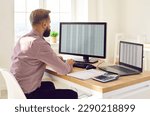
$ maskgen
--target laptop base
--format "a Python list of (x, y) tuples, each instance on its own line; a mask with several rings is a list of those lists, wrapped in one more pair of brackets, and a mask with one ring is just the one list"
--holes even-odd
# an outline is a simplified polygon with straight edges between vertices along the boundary
[[(120, 76), (124, 76), (133, 75), (141, 73), (140, 71), (131, 70), (129, 71), (124, 70), (120, 70), (113, 68), (113, 66), (108, 66), (106, 67), (100, 67), (99, 69), (104, 71), (112, 73), (117, 74)], [(115, 66), (117, 65), (113, 65)]]

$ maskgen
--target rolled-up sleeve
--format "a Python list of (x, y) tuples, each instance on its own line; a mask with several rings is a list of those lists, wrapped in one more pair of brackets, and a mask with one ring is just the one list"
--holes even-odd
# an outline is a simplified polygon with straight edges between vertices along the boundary
[(63, 74), (63, 75), (68, 73), (71, 72), (72, 68), (73, 68), (72, 65), (70, 65), (66, 63), (63, 62), (56, 54), (52, 49), (48, 43), (46, 42), (40, 42), (37, 54), (36, 56), (37, 58), (38, 59), (46, 64), (56, 71), (57, 73), (62, 74)]

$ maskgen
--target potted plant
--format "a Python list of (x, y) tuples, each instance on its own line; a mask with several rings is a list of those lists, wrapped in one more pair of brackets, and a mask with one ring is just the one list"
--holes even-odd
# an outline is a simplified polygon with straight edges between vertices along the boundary
[(51, 33), (50, 34), (52, 43), (56, 43), (58, 34), (59, 33), (55, 31), (51, 31)]

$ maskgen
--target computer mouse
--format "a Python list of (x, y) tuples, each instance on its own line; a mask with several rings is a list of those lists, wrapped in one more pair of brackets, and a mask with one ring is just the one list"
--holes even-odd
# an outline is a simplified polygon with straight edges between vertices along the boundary
[(86, 66), (86, 70), (91, 69), (96, 69), (96, 67), (90, 64)]

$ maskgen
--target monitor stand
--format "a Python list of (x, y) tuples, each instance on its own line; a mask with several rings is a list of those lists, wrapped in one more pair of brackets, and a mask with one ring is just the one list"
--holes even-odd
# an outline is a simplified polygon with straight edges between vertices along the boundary
[(93, 58), (94, 59), (90, 59), (89, 61), (89, 56), (83, 56), (83, 59), (78, 61), (79, 60), (74, 60), (77, 62), (88, 63), (93, 64), (97, 62), (98, 62), (98, 60)]

